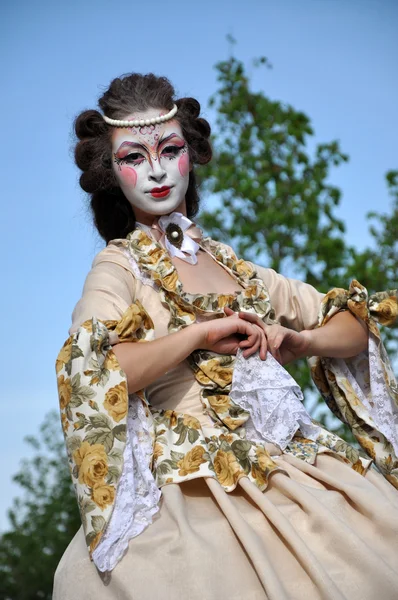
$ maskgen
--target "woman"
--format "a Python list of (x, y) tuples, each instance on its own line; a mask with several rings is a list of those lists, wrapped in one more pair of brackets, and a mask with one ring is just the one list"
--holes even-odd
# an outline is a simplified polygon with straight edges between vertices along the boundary
[[(310, 286), (237, 258), (230, 247), (204, 237), (192, 221), (199, 208), (193, 165), (210, 161), (209, 124), (199, 117), (199, 104), (189, 97), (175, 101), (172, 85), (166, 79), (135, 74), (114, 80), (98, 103), (102, 111), (85, 111), (76, 119), (76, 163), (82, 171), (81, 187), (90, 194), (95, 223), (107, 246), (96, 257), (75, 310), (69, 336), (58, 357), (56, 366), (63, 428), (83, 526), (70, 544), (55, 574), (54, 598), (220, 599), (369, 598), (395, 599), (398, 589), (398, 428), (397, 387), (379, 337), (375, 317), (385, 325), (393, 321), (396, 310), (395, 291), (367, 298), (366, 290), (355, 281), (348, 290), (333, 290), (324, 297)], [(350, 426), (369, 459), (310, 419), (301, 402), (300, 390), (281, 365), (303, 356), (311, 357), (312, 376), (333, 412)]]

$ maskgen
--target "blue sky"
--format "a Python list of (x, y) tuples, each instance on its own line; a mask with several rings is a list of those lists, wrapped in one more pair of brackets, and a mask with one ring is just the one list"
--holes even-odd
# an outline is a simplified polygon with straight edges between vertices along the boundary
[(3, 283), (0, 301), (3, 318), (3, 344), (1, 366), (0, 431), (0, 455), (3, 489), (0, 501), (0, 529), (7, 528), (6, 509), (19, 490), (10, 480), (22, 457), (29, 455), (22, 437), (36, 432), (47, 411), (57, 406), (54, 360), (67, 334), (73, 309), (94, 256), (104, 246), (93, 230), (72, 157), (72, 120), (80, 110), (95, 107), (97, 98), (113, 78), (125, 72), (153, 72), (170, 77), (179, 94), (197, 97), (211, 123), (215, 114), (205, 106), (216, 87), (215, 63), (229, 55), (226, 33), (236, 37), (235, 55), (249, 65), (251, 58), (265, 54), (274, 68), (254, 73), (253, 86), (273, 98), (288, 103), (310, 115), (316, 134), (316, 143), (339, 139), (342, 150), (350, 155), (349, 163), (331, 172), (330, 181), (342, 189), (343, 199), (338, 214), (346, 222), (348, 238), (360, 248), (369, 243), (365, 215), (368, 210), (388, 211), (389, 201), (383, 174), (389, 169), (398, 167), (398, 136), (397, 115), (398, 3), (393, 0), (267, 0), (182, 2), (120, 3), (105, 1), (71, 0), (67, 3), (16, 0), (0, 3), (0, 51), (2, 56), (0, 110), (2, 121), (1, 168), (2, 194), (0, 227), (3, 262)]

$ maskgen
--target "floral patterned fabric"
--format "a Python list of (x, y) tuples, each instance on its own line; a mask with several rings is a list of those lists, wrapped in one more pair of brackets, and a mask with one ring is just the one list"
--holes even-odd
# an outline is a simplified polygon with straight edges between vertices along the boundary
[[(311, 375), (327, 404), (335, 416), (348, 425), (361, 447), (369, 455), (386, 478), (398, 489), (398, 471), (397, 444), (392, 443), (396, 438), (398, 430), (398, 386), (388, 357), (381, 340), (377, 322), (386, 325), (392, 325), (398, 313), (397, 290), (377, 293), (369, 297), (366, 289), (354, 279), (348, 290), (338, 289), (331, 290), (322, 301), (320, 315), (320, 326), (325, 325), (336, 312), (348, 309), (358, 318), (365, 322), (369, 331), (369, 351), (345, 361), (320, 357), (310, 358)], [(350, 447), (340, 440), (333, 440), (330, 433), (324, 432), (323, 444), (345, 456), (352, 462), (359, 455), (358, 451)], [(388, 424), (383, 424), (381, 416), (388, 409)], [(378, 375), (372, 375), (372, 370), (377, 371)], [(379, 395), (382, 399), (377, 407)], [(379, 364), (375, 366), (376, 359)]]
[[(128, 341), (144, 342), (154, 339), (153, 322), (138, 299), (128, 309), (119, 321), (100, 321), (94, 316), (66, 341), (57, 359), (57, 372), (62, 424), (65, 435), (72, 477), (75, 486), (87, 543), (91, 553), (98, 545), (110, 519), (122, 471), (128, 406), (127, 380), (112, 351), (112, 344)], [(230, 394), (235, 358), (197, 349), (187, 360), (201, 389), (200, 401), (213, 426), (202, 426), (196, 417), (171, 410), (160, 410), (148, 405), (143, 390), (138, 395), (146, 410), (146, 430), (150, 430), (153, 441), (151, 468), (155, 482), (159, 487), (199, 477), (215, 477), (227, 492), (232, 491), (241, 477), (247, 477), (261, 490), (265, 490), (271, 474), (280, 469), (270, 455), (265, 445), (246, 438), (245, 424), (250, 414), (232, 401)], [(256, 313), (267, 323), (274, 323), (274, 313), (267, 290), (251, 265), (237, 258), (229, 248), (208, 238), (202, 239), (201, 248), (206, 251), (237, 280), (243, 289), (235, 294), (191, 294), (184, 292), (176, 270), (165, 250), (144, 231), (137, 229), (128, 235), (126, 239), (117, 241), (158, 289), (161, 300), (168, 307), (170, 316), (168, 327), (170, 333), (206, 318), (222, 318), (224, 307)], [(371, 449), (369, 461), (360, 456), (358, 451), (336, 436), (323, 429), (316, 441), (304, 439), (299, 431), (284, 451), (313, 465), (318, 453), (333, 453), (362, 474), (382, 449), (370, 439), (379, 433), (365, 428), (361, 422), (359, 441), (365, 450)], [(335, 414), (342, 414), (352, 427), (353, 420), (347, 419), (342, 407), (348, 400), (332, 388), (332, 369), (327, 370), (321, 360), (315, 359), (311, 366), (313, 377)], [(322, 304), (322, 325), (338, 310), (351, 308), (356, 296), (341, 290), (329, 292)], [(373, 297), (373, 310), (386, 319), (386, 313), (380, 305), (387, 298)], [(395, 483), (394, 466), (384, 472), (391, 482)], [(372, 331), (378, 328), (370, 318), (367, 322)], [(388, 457), (385, 453), (376, 463), (384, 464)]]
[[(110, 342), (110, 331), (118, 342), (149, 340), (153, 338), (153, 323), (139, 301), (131, 305), (119, 322), (113, 321), (101, 322), (94, 317), (82, 324), (78, 331), (66, 341), (57, 358), (56, 367), (62, 426), (66, 440), (67, 454), (80, 512), (90, 553), (94, 551), (100, 540), (111, 515), (117, 487), (123, 469), (123, 453), (126, 441), (126, 430), (128, 407), (127, 380), (112, 350)], [(150, 420), (150, 413), (147, 409), (146, 416)]]

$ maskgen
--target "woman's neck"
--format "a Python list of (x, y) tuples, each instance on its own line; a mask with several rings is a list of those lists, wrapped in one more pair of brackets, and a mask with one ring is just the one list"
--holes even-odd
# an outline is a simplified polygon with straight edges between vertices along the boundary
[[(137, 222), (146, 225), (150, 227), (157, 221), (160, 216), (167, 216), (162, 213), (156, 215), (148, 213), (140, 209), (133, 207), (134, 214)], [(177, 212), (181, 213), (185, 216), (187, 216), (186, 204), (185, 197), (180, 204), (171, 212), (165, 214), (170, 214), (173, 212)]]

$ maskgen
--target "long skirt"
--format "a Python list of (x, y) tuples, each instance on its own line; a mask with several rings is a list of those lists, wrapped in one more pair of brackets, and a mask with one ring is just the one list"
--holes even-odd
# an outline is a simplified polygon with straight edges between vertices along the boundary
[(272, 474), (266, 491), (262, 492), (246, 478), (242, 478), (234, 492), (226, 493), (216, 479), (202, 477), (179, 484), (164, 485), (160, 510), (153, 523), (141, 534), (130, 541), (128, 551), (110, 575), (100, 574), (89, 558), (82, 530), (77, 533), (62, 558), (55, 575), (53, 600), (316, 600), (398, 600), (398, 491), (373, 469), (363, 476), (334, 456), (322, 453), (313, 466), (290, 455), (283, 455), (274, 459), (290, 476), (278, 471)]

